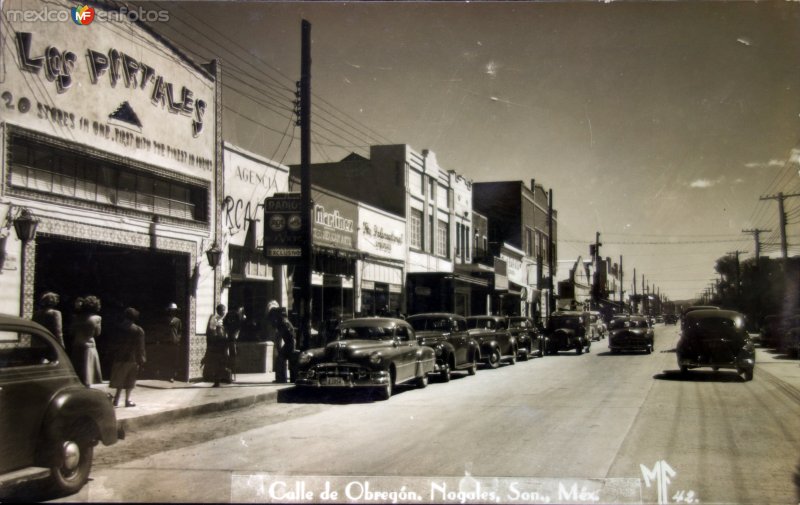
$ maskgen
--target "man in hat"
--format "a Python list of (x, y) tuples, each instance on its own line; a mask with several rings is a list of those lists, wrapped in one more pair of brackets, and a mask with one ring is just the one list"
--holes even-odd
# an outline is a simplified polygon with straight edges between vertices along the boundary
[(183, 336), (183, 331), (182, 322), (178, 315), (179, 309), (176, 303), (172, 302), (167, 308), (168, 319), (167, 354), (168, 362), (172, 368), (170, 372), (170, 383), (176, 379), (182, 366), (180, 349)]

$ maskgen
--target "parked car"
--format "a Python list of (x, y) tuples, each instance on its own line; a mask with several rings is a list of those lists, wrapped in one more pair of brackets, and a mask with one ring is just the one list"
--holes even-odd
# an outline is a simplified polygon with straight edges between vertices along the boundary
[(534, 355), (541, 357), (545, 355), (547, 339), (539, 330), (531, 318), (520, 316), (508, 317), (508, 330), (512, 337), (516, 338), (519, 356), (522, 360), (527, 360), (529, 356)]
[(798, 337), (800, 337), (800, 314), (795, 314), (787, 318), (786, 317), (784, 324), (781, 325), (777, 350), (792, 357), (797, 357), (796, 349), (797, 350)]
[(705, 310), (696, 310), (686, 314), (684, 321), (684, 329), (676, 348), (678, 364), (681, 372), (685, 374), (689, 369), (701, 367), (710, 367), (715, 371), (721, 368), (734, 369), (740, 374), (744, 374), (745, 380), (752, 380), (755, 362), (755, 352), (753, 344), (745, 328), (745, 316), (735, 311), (707, 309)]
[(333, 340), (324, 347), (310, 349), (299, 354), (296, 385), (305, 387), (372, 388), (377, 390), (380, 398), (385, 400), (391, 397), (395, 385), (412, 381), (419, 387), (424, 388), (428, 383), (428, 374), (434, 371), (435, 357), (434, 350), (419, 342), (411, 325), (404, 320), (392, 318), (357, 318), (341, 322)]
[(466, 319), (462, 316), (449, 313), (426, 313), (410, 316), (406, 320), (413, 328), (417, 337), (423, 345), (430, 347), (434, 350), (436, 358), (434, 371), (439, 374), (444, 381), (449, 381), (451, 372), (455, 370), (466, 370), (469, 375), (475, 375), (481, 357), (479, 344), (469, 333)]
[(466, 318), (470, 334), (479, 344), (482, 358), (490, 368), (498, 368), (502, 360), (506, 359), (511, 365), (516, 363), (518, 350), (516, 340), (508, 331), (508, 323), (505, 317), (488, 315), (484, 316), (471, 316)]
[(760, 339), (762, 347), (773, 348), (777, 347), (780, 340), (780, 336), (783, 316), (775, 314), (765, 316), (760, 333), (761, 338)]
[(44, 327), (17, 316), (0, 315), (0, 449), (0, 486), (11, 485), (40, 476), (35, 467), (45, 468), (49, 486), (59, 494), (71, 494), (79, 491), (88, 480), (93, 460), (93, 448), (100, 442), (110, 446), (124, 435), (118, 431), (116, 419), (110, 396), (104, 392), (84, 386), (78, 378), (64, 349)]
[(560, 351), (565, 350), (575, 350), (578, 355), (584, 352), (590, 352), (591, 342), (589, 339), (590, 334), (588, 313), (575, 311), (560, 311), (552, 314), (548, 321), (547, 330), (547, 334), (549, 341), (549, 345), (548, 349), (550, 354), (556, 354)]
[(614, 353), (625, 351), (644, 351), (648, 354), (652, 353), (654, 348), (654, 332), (646, 317), (634, 316), (617, 317), (612, 320), (610, 328), (609, 341), (609, 349)]
[(598, 341), (606, 337), (606, 326), (602, 318), (602, 315), (597, 311), (588, 311), (589, 317), (590, 339), (594, 341)]
[(677, 315), (673, 314), (666, 314), (664, 317), (664, 323), (667, 324), (677, 324), (678, 319)]

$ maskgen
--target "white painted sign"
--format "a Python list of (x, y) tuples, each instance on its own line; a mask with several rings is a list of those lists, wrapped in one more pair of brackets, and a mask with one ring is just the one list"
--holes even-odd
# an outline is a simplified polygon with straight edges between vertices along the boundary
[(358, 212), (358, 250), (374, 256), (404, 261), (406, 248), (405, 231), (405, 221), (400, 217), (377, 211), (363, 205), (359, 205)]

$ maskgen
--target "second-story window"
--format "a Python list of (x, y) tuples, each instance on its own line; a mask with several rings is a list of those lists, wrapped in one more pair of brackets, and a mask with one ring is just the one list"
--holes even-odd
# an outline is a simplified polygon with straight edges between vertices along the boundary
[(435, 254), (439, 256), (445, 257), (449, 257), (448, 252), (448, 223), (442, 220), (438, 220), (437, 225)]
[(422, 249), (422, 239), (423, 235), (422, 224), (423, 219), (422, 212), (416, 209), (411, 209), (410, 216), (410, 229), (409, 242), (411, 247), (417, 249)]

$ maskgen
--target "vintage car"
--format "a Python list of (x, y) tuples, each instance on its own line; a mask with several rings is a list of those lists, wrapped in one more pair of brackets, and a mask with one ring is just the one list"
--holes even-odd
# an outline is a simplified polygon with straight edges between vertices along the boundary
[(402, 319), (373, 317), (352, 319), (341, 323), (335, 334), (335, 340), (320, 348), (310, 349), (299, 354), (297, 361), (297, 385), (310, 387), (367, 388), (376, 389), (381, 399), (388, 399), (392, 394), (395, 385), (412, 381), (419, 387), (424, 388), (428, 383), (428, 374), (434, 372), (435, 360), (434, 349), (420, 344), (411, 325)]
[(649, 354), (653, 352), (654, 346), (654, 333), (652, 328), (649, 324), (647, 318), (641, 316), (633, 315), (634, 316), (615, 317), (611, 322), (608, 342), (610, 351), (614, 353), (622, 351), (644, 351)]
[(606, 337), (606, 326), (599, 311), (591, 311), (589, 313), (590, 336), (591, 340), (598, 341)]
[(518, 355), (520, 359), (527, 360), (532, 354), (543, 358), (546, 348), (546, 338), (539, 330), (531, 318), (520, 316), (512, 316), (508, 318), (508, 332), (516, 339), (518, 350)]
[(745, 317), (740, 313), (728, 310), (696, 310), (686, 314), (684, 321), (684, 329), (676, 347), (677, 359), (681, 373), (685, 373), (690, 369), (701, 367), (710, 367), (715, 371), (721, 368), (734, 369), (740, 374), (744, 374), (745, 380), (752, 380), (754, 371), (755, 359), (754, 347), (745, 328)]
[(411, 316), (405, 320), (413, 327), (417, 337), (423, 345), (430, 347), (434, 350), (436, 358), (435, 365), (435, 371), (445, 381), (449, 381), (451, 372), (455, 370), (466, 370), (469, 375), (475, 375), (477, 368), (477, 364), (481, 358), (479, 345), (469, 333), (466, 319), (462, 316), (449, 313), (425, 313)]
[(47, 485), (58, 494), (71, 494), (79, 491), (88, 479), (93, 460), (93, 451), (98, 442), (108, 445), (116, 443), (124, 434), (118, 430), (114, 409), (107, 393), (84, 386), (78, 378), (64, 349), (44, 327), (17, 316), (0, 315), (0, 449), (0, 487), (12, 486), (25, 481), (47, 476)]
[(510, 364), (515, 364), (518, 352), (516, 340), (508, 331), (508, 323), (506, 317), (486, 315), (487, 316), (471, 316), (466, 318), (470, 335), (479, 343), (482, 358), (490, 368), (498, 368), (502, 359), (507, 359)]
[(667, 314), (663, 316), (664, 324), (677, 324), (678, 320), (678, 319), (677, 315), (673, 314)]
[(576, 311), (560, 311), (552, 314), (548, 320), (547, 329), (547, 334), (549, 341), (548, 350), (549, 354), (556, 354), (560, 351), (565, 350), (575, 350), (578, 355), (582, 354), (585, 351), (590, 353), (591, 342), (589, 338), (590, 333), (588, 313)]

